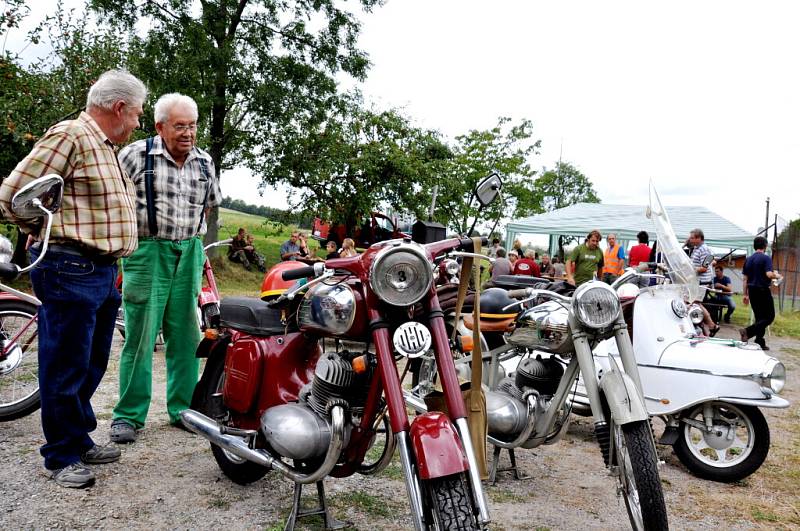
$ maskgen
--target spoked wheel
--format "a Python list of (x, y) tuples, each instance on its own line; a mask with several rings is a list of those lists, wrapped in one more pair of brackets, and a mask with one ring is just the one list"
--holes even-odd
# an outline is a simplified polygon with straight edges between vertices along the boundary
[(424, 487), (427, 491), (431, 525), (427, 526), (429, 529), (438, 531), (453, 530), (475, 531), (480, 529), (476, 517), (477, 513), (468, 483), (464, 473), (424, 481)]
[[(205, 415), (217, 421), (223, 421), (229, 417), (229, 413), (222, 400), (222, 393), (225, 375), (224, 368), (224, 356), (214, 356), (208, 359), (203, 375), (195, 390), (195, 395), (193, 399), (193, 407)], [(211, 442), (211, 450), (220, 468), (226, 476), (236, 483), (242, 485), (246, 485), (263, 477), (270, 469), (244, 459), (225, 450)]]
[(5, 300), (0, 303), (0, 344), (3, 348), (0, 352), (0, 421), (8, 421), (23, 417), (39, 409), (40, 405), (38, 374), (38, 328), (36, 319), (37, 307), (30, 303), (19, 300)]
[[(680, 436), (674, 445), (674, 451), (682, 463), (694, 474), (700, 478), (722, 482), (731, 482), (743, 479), (757, 470), (765, 460), (770, 447), (770, 432), (765, 418), (758, 408), (750, 406), (743, 406), (722, 402), (713, 402), (698, 405), (681, 422)], [(712, 426), (710, 430), (706, 429), (706, 415), (710, 413)]]
[(632, 527), (635, 531), (668, 530), (668, 521), (661, 483), (657, 468), (657, 457), (649, 423), (645, 420), (619, 426), (612, 421), (611, 431), (614, 463), (618, 468), (618, 476), (620, 491), (623, 496)]

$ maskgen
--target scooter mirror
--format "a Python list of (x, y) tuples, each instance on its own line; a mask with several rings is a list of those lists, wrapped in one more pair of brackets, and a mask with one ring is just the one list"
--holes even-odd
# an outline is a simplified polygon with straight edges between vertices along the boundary
[(0, 235), (0, 263), (9, 263), (13, 255), (13, 246), (10, 240), (4, 236)]
[(494, 201), (498, 196), (502, 186), (502, 182), (498, 173), (492, 173), (481, 181), (477, 186), (475, 190), (475, 195), (481, 206), (485, 207)]
[(64, 181), (58, 174), (50, 174), (45, 176), (38, 178), (24, 186), (12, 197), (11, 210), (18, 217), (22, 219), (30, 219), (42, 217), (45, 210), (54, 213), (59, 210), (62, 199)]

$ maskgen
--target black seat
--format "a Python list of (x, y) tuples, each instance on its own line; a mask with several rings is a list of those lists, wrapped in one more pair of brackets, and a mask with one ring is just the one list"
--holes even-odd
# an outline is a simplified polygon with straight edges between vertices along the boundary
[(292, 321), (288, 327), (281, 322), (281, 310), (270, 307), (267, 303), (257, 298), (245, 297), (230, 297), (222, 300), (220, 304), (220, 320), (221, 326), (236, 329), (256, 336), (269, 336), (283, 334), (287, 332), (292, 332), (298, 330)]
[(531, 287), (545, 289), (551, 282), (550, 280), (533, 276), (523, 275), (499, 275), (493, 282), (495, 286), (510, 289), (524, 288)]

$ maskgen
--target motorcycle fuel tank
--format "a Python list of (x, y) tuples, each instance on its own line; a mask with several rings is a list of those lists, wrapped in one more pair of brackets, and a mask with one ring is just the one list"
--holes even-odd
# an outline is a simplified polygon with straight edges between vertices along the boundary
[(567, 354), (574, 350), (568, 320), (568, 310), (561, 304), (555, 301), (549, 301), (521, 312), (517, 318), (514, 329), (509, 335), (507, 339), (510, 344), (520, 347), (539, 349), (554, 353)]
[(365, 329), (364, 324), (366, 314), (363, 296), (346, 282), (339, 282), (335, 284), (317, 284), (309, 289), (300, 305), (297, 315), (298, 323), (302, 331), (315, 331), (325, 335), (356, 337), (363, 335)]

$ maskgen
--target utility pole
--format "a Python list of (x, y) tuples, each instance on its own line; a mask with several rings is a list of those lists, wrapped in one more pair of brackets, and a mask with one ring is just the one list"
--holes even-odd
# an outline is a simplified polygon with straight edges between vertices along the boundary
[(766, 207), (765, 222), (764, 227), (765, 237), (767, 237), (768, 239), (769, 229), (768, 231), (769, 223), (769, 209), (770, 199), (768, 196), (766, 199)]

